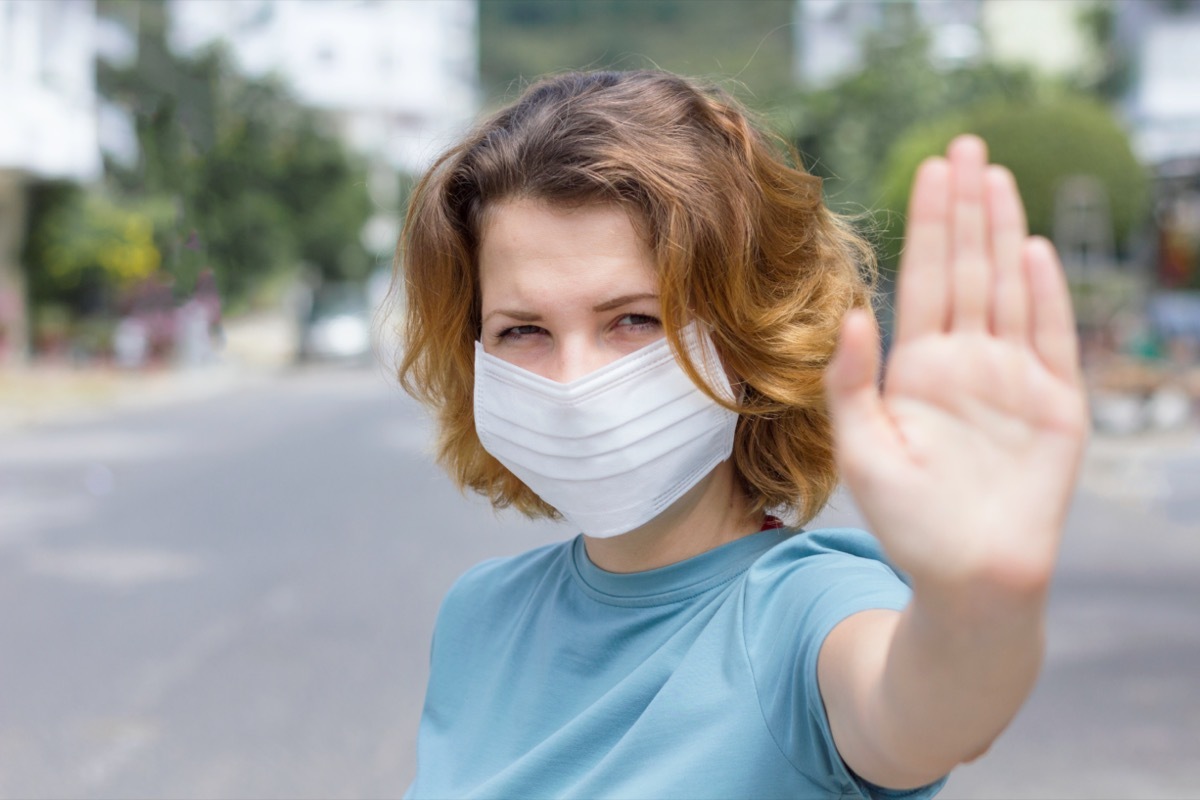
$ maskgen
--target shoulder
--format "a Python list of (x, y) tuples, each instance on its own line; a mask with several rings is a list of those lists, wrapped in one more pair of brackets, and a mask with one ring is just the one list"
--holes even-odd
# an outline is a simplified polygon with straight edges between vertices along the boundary
[(904, 583), (904, 579), (889, 563), (880, 543), (866, 531), (848, 528), (797, 531), (766, 552), (754, 562), (748, 574), (749, 581), (762, 587), (801, 581), (819, 584), (836, 582), (853, 575), (866, 580), (875, 579), (889, 584)]
[(778, 647), (781, 639), (790, 640), (798, 651), (815, 650), (832, 627), (852, 614), (869, 609), (901, 610), (908, 602), (911, 592), (903, 577), (890, 565), (879, 542), (866, 531), (852, 529), (825, 529), (797, 532), (769, 550), (754, 562), (745, 577), (743, 622), (748, 645), (753, 649), (756, 641)]
[(490, 609), (507, 608), (518, 602), (524, 603), (534, 594), (537, 586), (566, 572), (571, 556), (572, 540), (540, 547), (515, 556), (491, 559), (476, 565), (460, 576), (450, 588), (442, 604), (438, 619), (438, 628), (460, 618), (478, 619), (484, 616), (481, 612)]
[(824, 640), (841, 621), (861, 611), (873, 609), (899, 610), (907, 604), (911, 593), (901, 575), (890, 566), (879, 542), (866, 531), (851, 529), (826, 529), (796, 532), (760, 556), (747, 572), (743, 606), (743, 635), (762, 715), (775, 741), (798, 770), (825, 784), (831, 795), (850, 797), (891, 797), (854, 776), (840, 758), (831, 731), (818, 684), (818, 657)]

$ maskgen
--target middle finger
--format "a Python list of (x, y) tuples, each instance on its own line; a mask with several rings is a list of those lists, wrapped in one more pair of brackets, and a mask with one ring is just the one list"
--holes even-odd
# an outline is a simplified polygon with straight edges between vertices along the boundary
[(991, 280), (988, 252), (988, 236), (984, 195), (984, 175), (987, 159), (986, 145), (977, 136), (958, 136), (948, 147), (948, 156), (952, 169), (952, 290), (951, 329), (981, 331), (986, 328)]

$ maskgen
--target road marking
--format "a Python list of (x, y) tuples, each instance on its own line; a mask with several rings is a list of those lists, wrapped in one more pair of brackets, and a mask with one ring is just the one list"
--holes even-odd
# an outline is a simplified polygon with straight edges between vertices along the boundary
[(59, 464), (73, 464), (154, 459), (166, 455), (193, 451), (193, 444), (176, 435), (152, 434), (97, 430), (34, 436), (24, 435), (0, 441), (0, 464), (8, 466)]
[(34, 574), (113, 589), (127, 590), (146, 584), (191, 578), (200, 573), (203, 567), (201, 559), (193, 555), (165, 550), (122, 548), (107, 546), (86, 546), (70, 548), (35, 548), (27, 555), (26, 568)]

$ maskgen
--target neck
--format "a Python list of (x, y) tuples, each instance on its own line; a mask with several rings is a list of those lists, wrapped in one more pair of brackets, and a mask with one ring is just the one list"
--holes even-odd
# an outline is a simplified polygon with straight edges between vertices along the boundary
[(625, 573), (645, 571), (682, 561), (759, 530), (765, 516), (760, 512), (750, 512), (743, 492), (735, 480), (731, 461), (724, 461), (659, 516), (633, 531), (609, 538), (584, 537), (587, 556), (597, 566), (610, 572)]

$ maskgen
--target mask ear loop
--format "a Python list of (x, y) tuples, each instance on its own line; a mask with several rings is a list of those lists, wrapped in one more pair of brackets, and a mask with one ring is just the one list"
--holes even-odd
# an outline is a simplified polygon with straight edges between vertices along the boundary
[(742, 406), (745, 399), (747, 386), (745, 381), (731, 373), (724, 364), (711, 335), (712, 326), (705, 322), (694, 320), (680, 332), (690, 358), (698, 352), (700, 356), (699, 364), (693, 361), (703, 379), (716, 394), (729, 402)]

